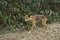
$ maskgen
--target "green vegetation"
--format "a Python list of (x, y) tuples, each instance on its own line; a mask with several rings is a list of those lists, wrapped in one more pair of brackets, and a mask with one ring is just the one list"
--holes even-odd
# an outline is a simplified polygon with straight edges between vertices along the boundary
[[(46, 15), (48, 13), (49, 10), (52, 10), (53, 11), (53, 13), (50, 18), (50, 16), (47, 23), (51, 22), (52, 23), (52, 22), (60, 22), (60, 1), (59, 0), (50, 0), (48, 1), (48, 0), (0, 0), (0, 30), (2, 32), (1, 30), (8, 30), (8, 31), (17, 31), (18, 29), (22, 29), (22, 30), (28, 27), (23, 27), (26, 26), (27, 23), (24, 21), (24, 14), (28, 14), (28, 15), (43, 14), (43, 15)], [(32, 23), (30, 23), (27, 26), (31, 26), (30, 24)], [(4, 31), (3, 32), (4, 32)]]

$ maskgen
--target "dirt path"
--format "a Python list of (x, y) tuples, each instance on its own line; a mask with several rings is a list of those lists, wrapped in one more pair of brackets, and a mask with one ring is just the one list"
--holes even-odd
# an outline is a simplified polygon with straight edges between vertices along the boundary
[(60, 40), (60, 24), (58, 23), (52, 23), (54, 24), (49, 24), (47, 28), (49, 29), (45, 30), (41, 27), (40, 29), (40, 27), (35, 30), (31, 33), (26, 32), (28, 31), (21, 32), (23, 33), (18, 32), (14, 33), (11, 33), (0, 35), (0, 40)]

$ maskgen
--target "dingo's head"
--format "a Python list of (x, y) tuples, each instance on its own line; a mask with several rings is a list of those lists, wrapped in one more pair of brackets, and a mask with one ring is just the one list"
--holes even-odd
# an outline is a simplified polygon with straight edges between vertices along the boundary
[(31, 21), (35, 18), (32, 16), (29, 17), (28, 15), (27, 15), (25, 15), (24, 19), (25, 17), (25, 21)]
[(25, 15), (24, 19), (25, 17), (25, 21), (29, 21), (29, 19), (28, 15)]

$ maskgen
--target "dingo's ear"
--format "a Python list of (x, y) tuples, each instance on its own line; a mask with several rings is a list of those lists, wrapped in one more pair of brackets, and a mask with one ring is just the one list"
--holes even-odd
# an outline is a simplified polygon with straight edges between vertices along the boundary
[(33, 16), (30, 16), (30, 18), (33, 18)]
[(26, 16), (30, 17), (30, 15), (28, 14), (24, 14), (24, 16)]
[(24, 16), (29, 16), (26, 14), (24, 14)]
[(24, 15), (27, 17), (28, 17), (28, 15)]

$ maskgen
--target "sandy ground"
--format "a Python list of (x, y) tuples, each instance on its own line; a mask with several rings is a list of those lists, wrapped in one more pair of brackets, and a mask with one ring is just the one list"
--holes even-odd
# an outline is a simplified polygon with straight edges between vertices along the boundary
[(35, 29), (32, 33), (27, 33), (29, 32), (25, 31), (21, 33), (20, 32), (12, 33), (4, 34), (0, 35), (0, 40), (60, 40), (60, 24), (58, 23), (52, 23), (54, 24), (49, 24), (47, 28), (49, 29), (46, 30), (41, 27)]

